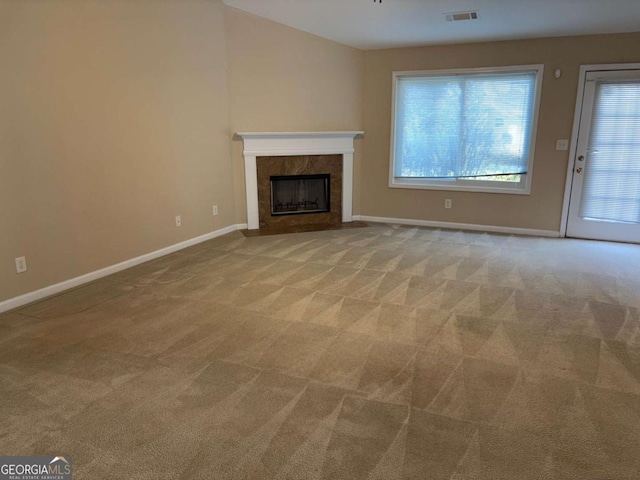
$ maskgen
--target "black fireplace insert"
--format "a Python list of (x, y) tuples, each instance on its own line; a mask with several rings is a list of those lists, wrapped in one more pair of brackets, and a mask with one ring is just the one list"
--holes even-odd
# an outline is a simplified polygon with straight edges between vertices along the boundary
[(330, 212), (330, 174), (317, 174), (313, 175), (270, 176), (271, 196), (271, 215), (282, 215), (318, 213)]

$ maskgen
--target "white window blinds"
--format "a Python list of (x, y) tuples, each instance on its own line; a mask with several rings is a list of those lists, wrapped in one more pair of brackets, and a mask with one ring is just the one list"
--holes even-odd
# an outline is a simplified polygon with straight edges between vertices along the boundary
[(418, 178), (447, 179), (526, 174), (528, 168), (535, 103), (537, 71), (489, 73), (431, 76), (401, 76), (397, 78), (395, 103), (394, 174), (396, 178)]
[(640, 84), (627, 81), (599, 81), (596, 85), (592, 125), (590, 131), (580, 214), (582, 218), (617, 222), (640, 223)]

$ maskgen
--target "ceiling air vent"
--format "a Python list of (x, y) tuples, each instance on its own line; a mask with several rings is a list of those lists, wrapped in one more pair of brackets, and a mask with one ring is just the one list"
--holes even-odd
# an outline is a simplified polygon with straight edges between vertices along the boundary
[(449, 13), (445, 14), (446, 20), (451, 22), (452, 21), (475, 20), (479, 19), (477, 11), (470, 11), (466, 12), (461, 12)]

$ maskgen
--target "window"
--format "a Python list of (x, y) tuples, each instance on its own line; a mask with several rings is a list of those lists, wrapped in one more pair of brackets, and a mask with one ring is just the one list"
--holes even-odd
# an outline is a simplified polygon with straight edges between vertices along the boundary
[(585, 170), (580, 216), (585, 219), (635, 224), (640, 223), (640, 140), (638, 136), (640, 121), (640, 82), (636, 80), (590, 80), (588, 75), (586, 81), (596, 81), (595, 94), (591, 128), (588, 143), (588, 166)]
[(394, 72), (394, 112), (392, 122), (392, 145), (389, 187), (479, 191), (529, 194), (532, 174), (535, 134), (543, 67), (543, 65), (532, 66), (448, 71)]

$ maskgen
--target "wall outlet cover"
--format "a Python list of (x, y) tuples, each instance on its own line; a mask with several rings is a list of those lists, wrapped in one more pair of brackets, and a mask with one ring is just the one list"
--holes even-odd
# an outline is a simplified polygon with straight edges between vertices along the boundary
[(556, 150), (559, 151), (565, 151), (569, 149), (569, 140), (567, 139), (558, 139), (556, 143)]
[(23, 273), (27, 271), (27, 268), (26, 257), (22, 256), (23, 257), (16, 257), (15, 259), (16, 273)]

